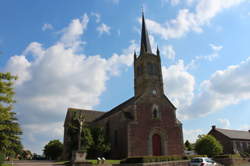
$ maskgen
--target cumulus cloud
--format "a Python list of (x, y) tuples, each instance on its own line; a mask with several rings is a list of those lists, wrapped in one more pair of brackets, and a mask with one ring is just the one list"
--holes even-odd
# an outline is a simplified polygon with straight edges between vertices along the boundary
[[(186, 107), (186, 106), (191, 104), (194, 94), (195, 78), (187, 71), (183, 61), (179, 60), (176, 64), (169, 66), (168, 68), (164, 66), (162, 68), (164, 84), (164, 87), (165, 93), (175, 105), (177, 108), (181, 110)], [(183, 119), (182, 118), (183, 115), (179, 114), (179, 110), (177, 113), (179, 118)]]
[(250, 99), (250, 74), (249, 70), (250, 66), (250, 58), (249, 58), (237, 65), (230, 66), (224, 70), (217, 71), (213, 74), (209, 80), (206, 80), (201, 83), (200, 91), (193, 99), (192, 104), (191, 104), (181, 111), (189, 118), (204, 116), (208, 114), (219, 110), (229, 105), (236, 104), (243, 100)]
[(45, 48), (41, 43), (35, 42), (30, 43), (21, 54), (12, 56), (5, 67), (5, 71), (11, 71), (13, 74), (18, 75), (19, 79), (16, 85), (16, 98), (17, 102), (15, 106), (15, 110), (18, 114), (19, 121), (24, 129), (24, 140), (25, 146), (32, 144), (32, 140), (36, 142), (36, 149), (42, 149), (42, 142), (54, 139), (62, 138), (62, 128), (67, 108), (72, 107), (91, 109), (100, 102), (98, 97), (105, 91), (107, 80), (116, 75), (127, 66), (131, 66), (133, 61), (133, 51), (138, 49), (138, 44), (131, 40), (130, 45), (119, 54), (115, 52), (110, 58), (104, 58), (100, 55), (95, 55), (89, 56), (77, 51), (83, 47), (81, 37), (87, 28), (89, 18), (86, 13), (82, 18), (72, 20), (68, 26), (62, 30), (60, 39), (49, 47)]
[(103, 22), (101, 25), (97, 27), (97, 31), (99, 32), (99, 35), (101, 35), (105, 33), (108, 34), (110, 34), (110, 30), (111, 28), (105, 24)]
[(197, 4), (195, 8), (195, 12), (192, 12), (188, 9), (181, 9), (178, 13), (177, 17), (163, 24), (161, 24), (153, 20), (148, 19), (146, 20), (147, 24), (148, 27), (151, 32), (159, 35), (163, 38), (166, 39), (173, 38), (177, 38), (181, 37), (190, 31), (198, 32), (199, 33), (203, 31), (202, 28), (205, 25), (209, 24), (210, 20), (212, 19), (219, 13), (225, 9), (230, 8), (241, 3), (247, 1), (245, 0), (202, 0), (197, 3)]
[(45, 23), (44, 25), (43, 23), (42, 30), (43, 31), (50, 30), (54, 29), (53, 28), (52, 24)]
[(161, 54), (167, 58), (168, 59), (174, 59), (176, 55), (175, 51), (172, 45), (167, 45), (163, 46), (163, 48), (161, 50)]
[(89, 18), (87, 14), (83, 14), (85, 15), (80, 19), (73, 19), (69, 25), (69, 26), (65, 28), (61, 31), (62, 33), (61, 39), (60, 39), (59, 43), (63, 44), (66, 48), (71, 48), (74, 50), (75, 50), (82, 46), (84, 43), (81, 39), (80, 41), (80, 36), (83, 35), (87, 27), (88, 21), (89, 23)]
[(213, 51), (220, 51), (223, 47), (224, 46), (218, 45), (216, 45), (211, 43), (210, 46)]

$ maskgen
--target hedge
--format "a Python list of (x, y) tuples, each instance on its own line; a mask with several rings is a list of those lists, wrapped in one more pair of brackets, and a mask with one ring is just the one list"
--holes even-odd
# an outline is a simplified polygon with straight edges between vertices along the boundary
[(143, 163), (160, 162), (171, 161), (184, 160), (188, 160), (194, 157), (207, 157), (204, 155), (199, 155), (183, 156), (178, 156), (172, 155), (174, 156), (145, 156), (131, 157), (121, 160), (121, 163)]

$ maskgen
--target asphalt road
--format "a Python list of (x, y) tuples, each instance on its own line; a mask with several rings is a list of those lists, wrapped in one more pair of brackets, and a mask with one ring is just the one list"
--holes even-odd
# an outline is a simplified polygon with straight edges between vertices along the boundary
[(7, 163), (14, 166), (62, 166), (64, 165), (59, 165), (52, 161), (36, 160), (24, 160), (20, 161), (14, 161), (13, 163), (11, 162), (5, 162)]

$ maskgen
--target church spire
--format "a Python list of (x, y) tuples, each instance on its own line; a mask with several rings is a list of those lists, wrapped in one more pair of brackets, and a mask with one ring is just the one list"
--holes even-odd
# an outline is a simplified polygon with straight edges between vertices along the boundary
[(148, 34), (146, 27), (144, 16), (144, 12), (142, 10), (142, 23), (141, 38), (141, 44), (140, 55), (145, 52), (148, 53), (152, 53), (152, 52), (149, 39)]

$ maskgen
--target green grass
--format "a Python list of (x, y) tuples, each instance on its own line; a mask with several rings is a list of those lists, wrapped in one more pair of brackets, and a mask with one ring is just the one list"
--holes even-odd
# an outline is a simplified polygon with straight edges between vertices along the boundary
[[(120, 162), (120, 160), (105, 160), (105, 163), (112, 164), (119, 164)], [(93, 164), (97, 164), (97, 160), (96, 159), (94, 160), (87, 160), (87, 161), (92, 163)]]
[(11, 164), (0, 164), (0, 166), (11, 166)]

